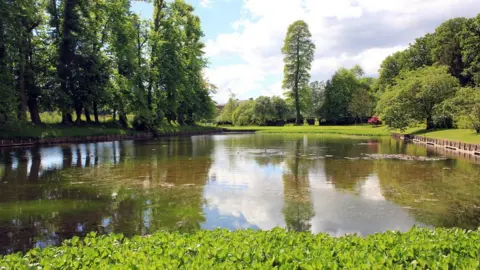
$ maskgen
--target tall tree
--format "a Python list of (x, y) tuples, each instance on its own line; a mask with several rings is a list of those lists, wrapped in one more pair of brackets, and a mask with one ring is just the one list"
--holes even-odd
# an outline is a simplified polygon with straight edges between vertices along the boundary
[(284, 71), (283, 88), (289, 90), (289, 94), (295, 103), (296, 117), (296, 124), (301, 125), (301, 100), (300, 91), (307, 88), (310, 77), (311, 64), (313, 60), (315, 46), (311, 39), (311, 34), (307, 24), (303, 21), (299, 20), (289, 26), (282, 50), (284, 57)]
[[(359, 106), (352, 105), (353, 99), (365, 93), (360, 91), (366, 87), (368, 87), (360, 82), (363, 71), (359, 66), (355, 66), (351, 69), (341, 68), (335, 72), (331, 80), (327, 81), (325, 89), (325, 101), (321, 109), (322, 115), (328, 123), (341, 124), (353, 123), (355, 119), (355, 115), (358, 115), (357, 110)], [(356, 112), (352, 116), (352, 111)]]

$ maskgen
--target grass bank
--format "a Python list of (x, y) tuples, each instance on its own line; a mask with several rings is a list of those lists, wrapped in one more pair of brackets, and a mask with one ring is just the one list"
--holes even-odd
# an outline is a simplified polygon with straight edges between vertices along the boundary
[(468, 231), (453, 229), (423, 229), (415, 228), (406, 233), (388, 232), (363, 237), (349, 236), (336, 238), (323, 234), (288, 232), (282, 229), (267, 231), (242, 230), (234, 231), (223, 230), (203, 231), (187, 234), (160, 232), (148, 237), (135, 237), (130, 239), (115, 235), (97, 237), (92, 235), (82, 240), (75, 238), (64, 242), (62, 246), (42, 249), (36, 248), (23, 255), (21, 253), (0, 257), (0, 268), (13, 269), (167, 269), (478, 269), (480, 265), (480, 231)]
[[(0, 127), (0, 139), (44, 139), (49, 138), (72, 137), (103, 136), (101, 135), (132, 135), (142, 133), (131, 129), (127, 129), (121, 128), (117, 123), (109, 122), (111, 123), (91, 124), (70, 125), (52, 124), (47, 124), (35, 125), (31, 124), (13, 125)], [(197, 125), (193, 126), (166, 125), (158, 128), (157, 132), (159, 135), (166, 134), (192, 132), (212, 131), (218, 129), (214, 127)]]
[(389, 136), (394, 132), (399, 133), (420, 135), (432, 138), (444, 139), (469, 143), (475, 143), (480, 144), (480, 135), (473, 130), (467, 129), (454, 129), (442, 130), (428, 131), (423, 127), (416, 127), (410, 128), (402, 132), (399, 130), (394, 130), (390, 129), (386, 126), (375, 127), (368, 125), (344, 126), (320, 126), (285, 126), (281, 127), (255, 126), (224, 126), (227, 130), (238, 131), (252, 130), (262, 133), (310, 133), (353, 135), (364, 136)]
[(474, 130), (464, 129), (449, 129), (445, 130), (441, 130), (431, 131), (422, 130), (414, 133), (414, 134), (431, 138), (442, 139), (454, 141), (458, 141), (467, 143), (480, 144), (480, 134), (477, 134)]
[[(341, 126), (296, 126), (286, 126), (280, 127), (272, 126), (274, 127), (262, 126), (225, 126), (226, 130), (236, 131), (249, 130), (253, 130), (262, 133), (309, 133), (332, 134), (354, 135), (365, 136), (389, 136), (393, 131), (385, 126), (374, 127), (369, 125)], [(406, 131), (407, 132), (413, 132), (418, 130), (418, 128), (413, 128)]]

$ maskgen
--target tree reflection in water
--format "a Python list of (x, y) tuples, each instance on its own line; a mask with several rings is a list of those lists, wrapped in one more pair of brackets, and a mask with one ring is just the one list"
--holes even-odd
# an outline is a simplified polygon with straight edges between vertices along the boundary
[(26, 251), (32, 247), (56, 244), (75, 235), (84, 236), (92, 230), (101, 233), (120, 232), (128, 236), (139, 234), (148, 234), (158, 230), (172, 230), (189, 231), (199, 229), (201, 223), (205, 220), (202, 212), (203, 200), (203, 186), (206, 182), (211, 163), (210, 156), (213, 150), (213, 143), (209, 137), (196, 137), (171, 139), (161, 142), (134, 142), (130, 141), (58, 146), (42, 148), (4, 150), (1, 155), (2, 171), (0, 169), (0, 255), (17, 251)]

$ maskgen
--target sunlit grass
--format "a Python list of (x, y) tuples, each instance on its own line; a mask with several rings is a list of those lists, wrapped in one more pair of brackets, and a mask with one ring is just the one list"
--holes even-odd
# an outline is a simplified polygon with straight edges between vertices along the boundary
[[(389, 129), (387, 126), (380, 126), (376, 127), (369, 125), (336, 126), (296, 126), (290, 125), (288, 126), (279, 127), (259, 126), (225, 126), (225, 128), (229, 130), (236, 131), (248, 130), (257, 131), (263, 133), (314, 133), (337, 134), (351, 135), (372, 136), (389, 136), (393, 132), (399, 132), (401, 131)], [(403, 132), (406, 133), (415, 131), (421, 128), (412, 128)]]
[(443, 139), (455, 141), (459, 141), (469, 143), (480, 144), (480, 135), (475, 132), (474, 130), (468, 129), (449, 129), (445, 130), (440, 130), (427, 132), (425, 131), (420, 131), (416, 133), (416, 134), (424, 136), (431, 138)]

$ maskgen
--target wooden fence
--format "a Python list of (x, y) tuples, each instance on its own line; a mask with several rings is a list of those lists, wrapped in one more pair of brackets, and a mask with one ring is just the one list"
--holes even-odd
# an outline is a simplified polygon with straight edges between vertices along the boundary
[(406, 141), (410, 141), (415, 143), (428, 145), (446, 149), (453, 151), (456, 151), (476, 156), (480, 156), (480, 144), (472, 144), (461, 142), (441, 139), (431, 138), (426, 137), (412, 134), (404, 134), (392, 133), (392, 137), (396, 139), (400, 139)]

